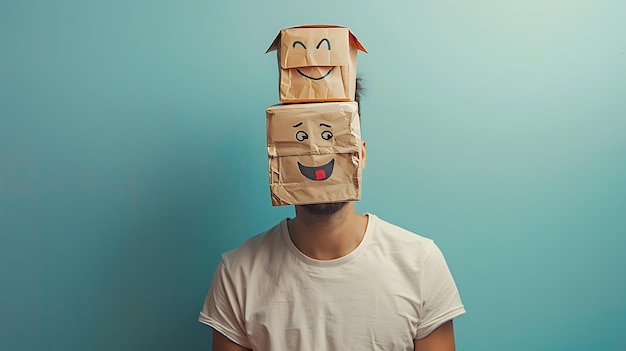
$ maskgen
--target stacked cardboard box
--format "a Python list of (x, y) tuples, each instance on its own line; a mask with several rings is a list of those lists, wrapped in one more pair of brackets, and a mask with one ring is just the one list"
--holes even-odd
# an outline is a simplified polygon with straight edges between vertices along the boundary
[(323, 25), (310, 25), (282, 29), (269, 48), (268, 52), (276, 50), (278, 58), (280, 104), (266, 108), (270, 188), (273, 205), (324, 203), (360, 200), (362, 162), (361, 157), (362, 145), (357, 101), (355, 103), (356, 79), (356, 60), (358, 51), (367, 51), (347, 27)]

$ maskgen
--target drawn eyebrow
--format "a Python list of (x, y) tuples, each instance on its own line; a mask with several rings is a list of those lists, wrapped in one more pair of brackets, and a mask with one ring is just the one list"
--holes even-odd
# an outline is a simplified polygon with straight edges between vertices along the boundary
[(320, 122), (320, 126), (325, 126), (323, 127), (331, 128), (331, 126), (327, 124), (321, 123)]
[(302, 122), (299, 123), (291, 127), (297, 128), (295, 127), (298, 127), (304, 123)]
[[(296, 44), (297, 44), (301, 45), (305, 50), (306, 48), (306, 47), (302, 41), (294, 41), (292, 45), (292, 48), (295, 48)], [(318, 47), (319, 49), (319, 44)]]
[(327, 43), (328, 49), (329, 50), (331, 49), (331, 45), (329, 40), (330, 39), (324, 38), (321, 40), (320, 41), (316, 47), (316, 49), (320, 49), (319, 48), (324, 41)]

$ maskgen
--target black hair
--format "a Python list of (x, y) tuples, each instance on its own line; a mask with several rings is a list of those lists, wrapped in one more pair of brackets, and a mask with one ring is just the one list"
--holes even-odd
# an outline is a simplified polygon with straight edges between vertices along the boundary
[(355, 97), (355, 101), (356, 101), (358, 105), (358, 109), (359, 119), (361, 115), (360, 104), (360, 100), (363, 93), (364, 89), (361, 77), (357, 76), (356, 78)]

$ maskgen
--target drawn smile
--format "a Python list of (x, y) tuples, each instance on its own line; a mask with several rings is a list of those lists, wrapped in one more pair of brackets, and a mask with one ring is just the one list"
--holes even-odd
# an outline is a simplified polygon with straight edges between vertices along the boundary
[(334, 165), (334, 159), (324, 165), (319, 167), (308, 167), (303, 165), (299, 162), (297, 162), (300, 171), (302, 175), (311, 180), (320, 181), (328, 179), (331, 175), (333, 171)]
[(331, 73), (334, 67), (327, 72), (327, 73), (320, 77), (316, 78), (317, 77), (312, 77), (303, 73), (300, 69), (296, 69), (299, 74), (309, 79), (314, 80), (319, 80), (323, 79)]

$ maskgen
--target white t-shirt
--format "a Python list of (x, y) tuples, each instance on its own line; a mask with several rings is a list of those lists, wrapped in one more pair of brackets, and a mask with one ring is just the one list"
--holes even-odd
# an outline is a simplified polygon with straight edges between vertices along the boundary
[(368, 213), (369, 219), (365, 235), (357, 248), (347, 255), (333, 260), (315, 260), (300, 252), (289, 237), (286, 219), (268, 231), (250, 239), (237, 249), (223, 254), (198, 320), (212, 327), (239, 345), (253, 350), (304, 351), (337, 350), (414, 350), (413, 340), (425, 337), (443, 323), (465, 313), (455, 284), (442, 254), (433, 241), (383, 221), (374, 215)]

